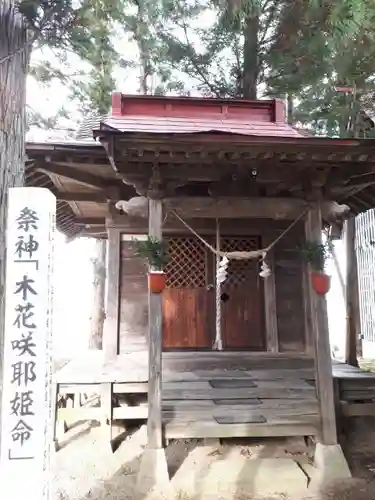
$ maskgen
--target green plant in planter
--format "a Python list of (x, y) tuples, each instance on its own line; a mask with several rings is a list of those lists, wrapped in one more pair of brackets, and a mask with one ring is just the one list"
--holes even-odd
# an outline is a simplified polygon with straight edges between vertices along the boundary
[(326, 260), (328, 259), (330, 251), (328, 243), (322, 244), (324, 243), (309, 242), (308, 240), (301, 248), (301, 253), (304, 260), (308, 262), (311, 266), (313, 271), (323, 273), (324, 271)]
[(168, 262), (168, 256), (167, 245), (162, 241), (158, 239), (151, 236), (148, 236), (146, 240), (134, 240), (136, 245), (136, 256), (144, 258), (147, 260), (151, 271), (162, 271)]

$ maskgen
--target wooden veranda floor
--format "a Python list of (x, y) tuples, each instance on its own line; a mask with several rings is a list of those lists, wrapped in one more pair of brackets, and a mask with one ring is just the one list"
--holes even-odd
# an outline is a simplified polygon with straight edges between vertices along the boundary
[(249, 353), (204, 352), (200, 353), (168, 353), (164, 354), (165, 377), (163, 387), (163, 418), (165, 426), (165, 434), (167, 438), (185, 438), (265, 436), (316, 435), (319, 423), (318, 403), (315, 392), (313, 361), (308, 358), (295, 358), (279, 355), (253, 355)]
[(333, 374), (336, 385), (336, 395), (340, 404), (337, 407), (343, 417), (348, 417), (370, 415), (375, 416), (375, 373), (362, 370), (348, 365), (344, 363), (333, 360)]
[[(163, 352), (163, 417), (166, 438), (266, 436), (315, 435), (319, 424), (318, 402), (315, 391), (313, 359), (282, 355), (258, 354), (231, 352)], [(100, 354), (96, 353), (76, 361), (72, 361), (56, 373), (55, 377), (60, 393), (86, 392), (98, 390), (98, 385), (111, 383), (116, 406), (110, 411), (114, 419), (147, 418), (147, 353), (140, 352), (120, 356), (110, 363), (103, 364)], [(80, 409), (80, 418), (99, 418), (104, 415), (100, 408)], [(59, 413), (64, 417), (66, 410)], [(146, 398), (142, 402), (142, 392)]]
[[(315, 387), (313, 359), (305, 357), (282, 354), (231, 352), (173, 352), (163, 353), (163, 418), (166, 439), (185, 438), (308, 435), (315, 435), (319, 430), (319, 410)], [(122, 354), (110, 363), (103, 363), (101, 353), (93, 352), (85, 357), (69, 362), (54, 375), (60, 395), (87, 392), (102, 392), (103, 387), (111, 390), (110, 407), (87, 407), (63, 408), (59, 410), (59, 418), (65, 420), (66, 416), (73, 414), (78, 419), (147, 419), (147, 381), (148, 377), (147, 352)], [(370, 414), (375, 415), (375, 375), (333, 360), (333, 373), (342, 415), (347, 416)]]

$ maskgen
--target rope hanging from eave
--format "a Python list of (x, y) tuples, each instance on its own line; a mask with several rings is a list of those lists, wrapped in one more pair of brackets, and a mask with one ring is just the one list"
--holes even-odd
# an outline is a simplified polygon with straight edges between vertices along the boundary
[(268, 253), (307, 213), (308, 209), (306, 209), (272, 242), (266, 247), (262, 249), (251, 251), (235, 251), (227, 252), (221, 251), (216, 249), (211, 245), (202, 237), (180, 216), (178, 214), (175, 210), (170, 210), (173, 215), (214, 254), (221, 257), (227, 257), (228, 259), (241, 260), (261, 258), (263, 261)]
[[(217, 278), (216, 281), (215, 293), (216, 299), (216, 307), (215, 311), (216, 315), (215, 341), (212, 348), (221, 351), (223, 347), (222, 342), (221, 319), (221, 283)], [(219, 251), (220, 249), (220, 223), (218, 219), (216, 219), (216, 250)], [(216, 253), (216, 274), (220, 266), (220, 256)]]

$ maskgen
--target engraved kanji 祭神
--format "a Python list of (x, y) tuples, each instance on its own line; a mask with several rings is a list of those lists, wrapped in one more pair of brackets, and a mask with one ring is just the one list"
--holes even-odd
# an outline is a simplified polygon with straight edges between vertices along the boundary
[[(20, 265), (19, 278), (15, 281), (14, 294), (18, 300), (14, 308), (14, 319), (12, 324), (15, 329), (16, 335), (11, 340), (11, 348), (16, 357), (11, 364), (11, 377), (10, 382), (16, 389), (9, 402), (10, 406), (9, 415), (15, 419), (11, 430), (12, 442), (23, 447), (26, 442), (30, 441), (34, 430), (32, 423), (27, 420), (35, 414), (33, 407), (34, 399), (33, 383), (37, 380), (36, 360), (37, 336), (37, 315), (33, 301), (38, 295), (35, 279), (35, 270), (38, 270), (38, 255), (39, 245), (37, 234), (39, 218), (37, 212), (25, 206), (20, 212), (16, 220), (17, 232), (15, 238), (14, 264)], [(9, 450), (9, 456), (12, 460), (30, 458), (34, 457), (13, 454), (13, 450)], [(30, 264), (35, 264), (34, 269), (30, 268)]]

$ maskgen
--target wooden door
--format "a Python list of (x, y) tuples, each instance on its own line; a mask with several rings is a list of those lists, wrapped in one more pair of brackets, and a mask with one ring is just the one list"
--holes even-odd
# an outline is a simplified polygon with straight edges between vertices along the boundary
[[(265, 350), (266, 346), (265, 328), (263, 326), (263, 286), (262, 279), (259, 275), (259, 260), (231, 260), (228, 267), (228, 276), (221, 288), (221, 311), (222, 319), (221, 323), (223, 344), (224, 349), (252, 350), (256, 351)], [(260, 248), (260, 239), (256, 237), (221, 237), (221, 250), (226, 251), (243, 251), (256, 250)]]
[(167, 277), (166, 289), (163, 293), (163, 348), (168, 349), (203, 349), (212, 347), (213, 339), (214, 303), (214, 289), (208, 286), (212, 279), (210, 280), (209, 272), (212, 268), (207, 265), (209, 256), (206, 248), (199, 239), (192, 237), (175, 237), (166, 239), (168, 244), (169, 261), (165, 270)]

